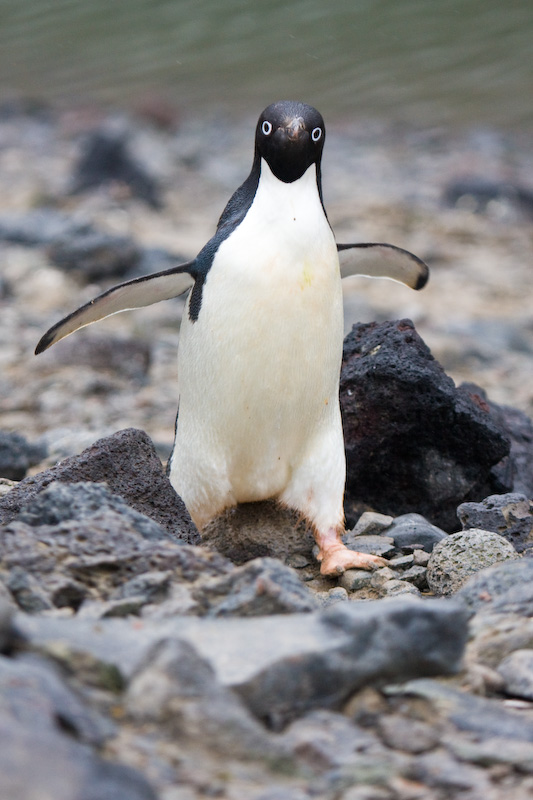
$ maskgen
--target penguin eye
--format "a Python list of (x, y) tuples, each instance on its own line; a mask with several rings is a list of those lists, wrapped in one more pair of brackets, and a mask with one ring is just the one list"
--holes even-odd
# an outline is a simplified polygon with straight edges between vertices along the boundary
[(312, 137), (313, 142), (318, 142), (320, 139), (322, 135), (322, 129), (319, 127), (315, 127), (317, 128), (314, 128), (311, 134), (311, 139)]
[(272, 131), (272, 123), (267, 120), (265, 120), (262, 124), (262, 129), (261, 127), (263, 134), (264, 134), (268, 136)]

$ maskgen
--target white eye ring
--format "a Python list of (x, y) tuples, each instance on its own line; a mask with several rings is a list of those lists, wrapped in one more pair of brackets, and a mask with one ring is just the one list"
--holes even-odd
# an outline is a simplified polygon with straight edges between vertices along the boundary
[(262, 124), (262, 129), (261, 127), (263, 134), (264, 134), (268, 136), (272, 131), (272, 123), (267, 120), (265, 120)]
[(315, 142), (319, 141), (322, 135), (322, 130), (319, 126), (312, 130), (311, 137), (314, 143)]

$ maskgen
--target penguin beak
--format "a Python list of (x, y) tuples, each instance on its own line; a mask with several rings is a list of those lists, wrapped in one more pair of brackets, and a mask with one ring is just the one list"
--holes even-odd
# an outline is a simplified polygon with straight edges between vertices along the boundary
[(297, 117), (292, 119), (285, 129), (286, 130), (288, 139), (293, 142), (297, 141), (301, 134), (305, 129), (305, 123), (302, 117)]

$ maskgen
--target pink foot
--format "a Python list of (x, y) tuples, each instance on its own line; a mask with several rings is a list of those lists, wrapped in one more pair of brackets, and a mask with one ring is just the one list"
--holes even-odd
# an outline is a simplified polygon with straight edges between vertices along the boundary
[(319, 547), (318, 559), (321, 563), (320, 574), (333, 576), (342, 574), (346, 569), (357, 569), (374, 570), (387, 565), (387, 561), (381, 557), (363, 553), (349, 549), (342, 543), (339, 532), (333, 530), (324, 535), (316, 534), (315, 538)]

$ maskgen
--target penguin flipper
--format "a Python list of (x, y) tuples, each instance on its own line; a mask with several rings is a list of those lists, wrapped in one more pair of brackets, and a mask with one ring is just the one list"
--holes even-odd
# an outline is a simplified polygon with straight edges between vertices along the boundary
[(337, 244), (341, 274), (341, 278), (357, 275), (388, 278), (402, 283), (416, 290), (422, 289), (427, 283), (429, 276), (429, 268), (422, 260), (408, 251), (390, 244), (380, 243), (362, 243), (358, 244)]
[(83, 327), (119, 312), (147, 306), (163, 300), (174, 298), (185, 292), (194, 284), (196, 271), (194, 267), (195, 260), (161, 272), (131, 280), (111, 288), (87, 303), (51, 327), (43, 336), (35, 349), (35, 354), (39, 354), (63, 338)]

